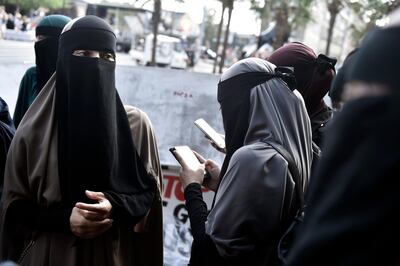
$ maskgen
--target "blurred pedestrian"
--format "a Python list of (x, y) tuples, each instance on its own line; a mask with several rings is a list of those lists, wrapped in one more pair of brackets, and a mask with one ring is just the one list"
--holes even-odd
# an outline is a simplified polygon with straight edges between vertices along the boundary
[(15, 25), (14, 16), (11, 14), (9, 14), (8, 17), (6, 24), (6, 29), (13, 30), (15, 29)]
[(320, 147), (322, 141), (326, 125), (332, 116), (332, 109), (325, 104), (323, 98), (328, 92), (335, 74), (335, 69), (336, 59), (330, 58), (322, 54), (316, 55), (312, 48), (302, 43), (296, 42), (287, 44), (273, 52), (268, 59), (270, 62), (278, 66), (293, 67), (298, 90), (303, 96), (311, 122), (313, 137), (313, 142)]
[(150, 123), (145, 115), (131, 107), (124, 109), (115, 87), (115, 56), (116, 38), (110, 26), (102, 19), (91, 15), (68, 22), (60, 36), (57, 70), (27, 112), (18, 129), (8, 155), (6, 164), (4, 190), (1, 206), (0, 241), (0, 260), (11, 259), (22, 265), (162, 265), (161, 202), (159, 177), (161, 173), (156, 144)]
[(377, 265), (384, 266), (399, 265), (400, 257), (396, 243), (400, 236), (400, 230), (398, 225), (399, 187), (400, 159), (400, 90), (400, 76), (398, 72), (400, 65), (400, 26), (376, 30), (361, 45), (348, 72), (347, 84), (345, 90), (348, 101), (341, 112), (335, 118), (326, 139), (325, 154), (310, 185), (309, 193), (308, 210), (304, 220), (304, 224), (299, 233), (287, 265), (301, 266), (306, 265), (343, 265), (362, 266)]
[(59, 37), (63, 28), (71, 19), (68, 17), (61, 15), (51, 15), (45, 17), (41, 20), (36, 28), (36, 39), (35, 46), (36, 66), (29, 68), (25, 73), (21, 81), (16, 105), (13, 118), (16, 128), (18, 126), (29, 107), (56, 69), (56, 65), (58, 52), (58, 47)]
[[(293, 217), (299, 206), (296, 189), (306, 190), (312, 158), (311, 139), (311, 127), (302, 98), (297, 91), (293, 92), (282, 80), (284, 76), (276, 70), (274, 65), (262, 59), (252, 58), (240, 61), (224, 72), (218, 85), (218, 100), (221, 106), (227, 152), (221, 171), (213, 161), (197, 156), (202, 163), (196, 170), (184, 164), (180, 178), (183, 187), (194, 240), (192, 250), (190, 265), (275, 265), (277, 258), (276, 246), (280, 236)], [(203, 182), (210, 189), (216, 192), (214, 205), (209, 215), (202, 197), (201, 186)], [(288, 162), (271, 143), (281, 147), (293, 158), (294, 168), (298, 173), (300, 183), (294, 184), (294, 174), (289, 169)], [(210, 173), (211, 179), (203, 180), (205, 168)]]

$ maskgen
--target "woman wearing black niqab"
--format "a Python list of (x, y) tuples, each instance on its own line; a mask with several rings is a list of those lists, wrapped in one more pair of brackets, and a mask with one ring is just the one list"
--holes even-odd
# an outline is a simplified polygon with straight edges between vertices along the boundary
[(400, 153), (400, 76), (398, 72), (400, 65), (400, 27), (375, 30), (360, 47), (349, 69), (345, 94), (352, 96), (331, 124), (332, 130), (328, 132), (324, 149), (325, 153), (310, 184), (307, 213), (289, 258), (288, 266), (324, 265), (329, 266), (367, 266), (371, 265), (388, 266), (400, 265), (400, 258), (397, 241), (400, 237), (398, 214), (400, 203), (399, 193)]
[(150, 210), (155, 201), (160, 202), (157, 186), (158, 177), (150, 174), (148, 160), (138, 155), (138, 143), (134, 143), (131, 129), (127, 114), (115, 88), (115, 52), (116, 38), (110, 26), (98, 17), (87, 16), (70, 22), (61, 33), (57, 70), (26, 114), (19, 127), (7, 158), (4, 191), (1, 208), (1, 226), (0, 259), (8, 259), (19, 260), (21, 265), (75, 265), (137, 265), (137, 258), (142, 255), (135, 253), (141, 249), (133, 247), (138, 241), (133, 228)]
[(36, 36), (36, 41), (34, 45), (35, 53), (36, 65), (28, 69), (22, 78), (19, 88), (18, 96), (14, 112), (13, 119), (16, 127), (18, 127), (24, 115), (41, 90), (56, 70), (58, 51), (59, 37), (64, 27), (71, 19), (68, 17), (61, 15), (50, 15), (45, 17), (40, 21), (35, 30)]
[[(226, 137), (227, 154), (221, 172), (215, 164), (208, 160), (198, 169), (183, 168), (181, 177), (194, 240), (192, 250), (190, 265), (276, 265), (276, 246), (279, 236), (299, 206), (295, 192), (297, 188), (305, 190), (307, 186), (312, 158), (311, 139), (311, 128), (303, 100), (297, 91), (293, 92), (282, 79), (284, 75), (277, 70), (274, 65), (264, 60), (253, 58), (239, 61), (227, 70), (222, 76), (218, 86), (218, 100), (221, 105), (221, 109)], [(211, 189), (216, 190), (216, 194), (211, 212), (207, 215), (207, 208), (202, 198), (201, 185), (203, 181), (204, 167), (211, 173), (211, 181), (220, 183), (215, 186), (207, 185)], [(268, 142), (280, 144), (293, 157), (301, 179), (296, 187), (286, 161)]]

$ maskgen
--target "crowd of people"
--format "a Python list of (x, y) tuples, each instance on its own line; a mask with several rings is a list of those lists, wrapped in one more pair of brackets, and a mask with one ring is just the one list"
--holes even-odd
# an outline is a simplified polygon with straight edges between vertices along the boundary
[(4, 10), (0, 10), (0, 27), (1, 27), (3, 31), (4, 29), (22, 31), (28, 31), (33, 29), (35, 25), (35, 20), (33, 21), (28, 17), (19, 13), (14, 14), (10, 13), (6, 13)]
[[(397, 228), (397, 178), (400, 168), (400, 112), (399, 77), (397, 73), (400, 60), (400, 23), (396, 16), (388, 26), (373, 30), (348, 57), (336, 75), (336, 60), (322, 54), (316, 55), (313, 49), (299, 42), (289, 43), (273, 52), (267, 59), (249, 58), (238, 61), (223, 73), (218, 84), (217, 99), (221, 110), (226, 150), (222, 166), (194, 151), (198, 164), (188, 164), (185, 157), (175, 154), (182, 167), (180, 178), (186, 202), (193, 238), (190, 265), (298, 265), (399, 265), (400, 259), (395, 244), (400, 232)], [(0, 97), (0, 175), (1, 179), (0, 228), (0, 261), (13, 261), (21, 265), (163, 265), (161, 170), (156, 139), (151, 122), (144, 112), (134, 106), (124, 106), (115, 87), (115, 60), (116, 38), (111, 27), (103, 20), (92, 15), (72, 20), (64, 16), (52, 15), (43, 19), (36, 29), (36, 66), (27, 70), (22, 80), (13, 120), (9, 114), (7, 105)], [(282, 238), (299, 218), (294, 237), (282, 255)], [(215, 192), (212, 208), (208, 210), (202, 196), (202, 185)], [(333, 108), (325, 104), (323, 97), (328, 93), (332, 96)]]

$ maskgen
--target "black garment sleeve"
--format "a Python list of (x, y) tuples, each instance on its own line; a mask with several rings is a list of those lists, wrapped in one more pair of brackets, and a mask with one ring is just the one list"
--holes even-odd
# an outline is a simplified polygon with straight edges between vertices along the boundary
[(16, 128), (18, 127), (24, 115), (28, 109), (30, 105), (29, 100), (30, 95), (29, 94), (29, 90), (32, 89), (33, 83), (31, 75), (29, 69), (25, 72), (25, 73), (22, 79), (19, 87), (19, 91), (17, 100), (14, 112), (13, 119), (15, 127)]
[(203, 199), (202, 194), (201, 188), (200, 184), (196, 183), (192, 183), (187, 186), (184, 192), (186, 202), (186, 206), (188, 213), (191, 225), (191, 229), (193, 237), (193, 241), (190, 264), (191, 266), (202, 265), (225, 265), (217, 250), (215, 245), (209, 236), (205, 233), (205, 224), (208, 215), (207, 206)]
[(104, 192), (105, 197), (109, 200), (112, 206), (112, 217), (115, 221), (121, 225), (132, 226), (139, 222), (148, 212), (150, 209), (155, 197), (155, 191), (156, 187), (154, 186), (150, 189), (146, 190), (141, 193), (130, 195), (117, 193), (112, 191), (108, 191)]
[(205, 223), (207, 219), (207, 205), (203, 200), (201, 188), (200, 184), (192, 183), (187, 186), (184, 192), (185, 199), (186, 201), (186, 205), (191, 224), (191, 228), (194, 240), (200, 244), (207, 242), (207, 237), (205, 231)]
[(73, 208), (49, 208), (41, 207), (34, 203), (28, 200), (24, 200), (20, 199), (22, 200), (17, 200), (12, 203), (9, 208), (9, 216), (11, 223), (19, 224), (32, 230), (46, 231), (59, 232), (70, 232), (70, 216)]

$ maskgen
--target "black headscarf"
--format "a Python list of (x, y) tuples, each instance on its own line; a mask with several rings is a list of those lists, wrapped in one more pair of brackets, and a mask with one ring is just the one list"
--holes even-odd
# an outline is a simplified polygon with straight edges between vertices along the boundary
[(348, 80), (380, 84), (388, 86), (393, 89), (400, 89), (400, 78), (398, 65), (400, 61), (400, 53), (398, 51), (400, 44), (400, 27), (390, 27), (392, 28), (376, 29), (369, 34), (363, 42), (358, 53), (355, 55), (354, 63), (350, 67), (348, 75)]
[(329, 90), (329, 95), (334, 102), (338, 102), (342, 101), (342, 95), (345, 83), (347, 82), (347, 76), (346, 78), (347, 73), (349, 70), (350, 66), (354, 60), (356, 54), (358, 50), (358, 48), (356, 48), (348, 54), (348, 55), (344, 61), (342, 66), (335, 77), (331, 85), (330, 92)]
[(39, 93), (56, 69), (57, 56), (58, 52), (58, 42), (61, 32), (64, 27), (71, 19), (68, 17), (61, 15), (50, 15), (42, 19), (36, 28), (36, 36), (45, 36), (46, 38), (42, 40), (35, 42), (34, 49), (35, 47), (36, 63), (38, 89), (37, 93)]
[[(226, 149), (226, 156), (221, 169), (220, 178), (224, 176), (232, 156), (235, 152), (237, 150), (244, 145), (245, 137), (249, 127), (250, 93), (251, 89), (263, 83), (272, 78), (282, 78), (286, 83), (291, 85), (291, 89), (294, 90), (296, 85), (294, 75), (286, 68), (277, 68), (273, 74), (254, 70), (254, 72), (234, 73), (236, 74), (230, 78), (230, 71), (237, 71), (237, 68), (232, 68), (225, 73), (218, 85), (218, 101), (221, 106), (221, 111), (224, 125)], [(255, 60), (252, 64), (258, 64)]]
[(309, 189), (308, 207), (303, 226), (300, 230), (289, 260), (288, 266), (324, 265), (329, 266), (339, 265), (348, 266), (383, 265), (398, 265), (400, 259), (396, 244), (400, 236), (400, 230), (398, 224), (398, 206), (400, 206), (399, 188), (400, 158), (400, 107), (400, 93), (396, 95), (364, 98), (347, 103), (331, 124), (331, 131), (327, 134), (325, 152), (311, 181)]
[(354, 63), (350, 64), (349, 82), (358, 81), (368, 84), (375, 83), (392, 89), (382, 96), (365, 96), (347, 103), (331, 124), (331, 129), (327, 135), (324, 150), (324, 154), (311, 181), (309, 191), (308, 207), (303, 226), (299, 232), (288, 262), (288, 266), (322, 265), (331, 266), (399, 265), (400, 259), (397, 242), (400, 237), (400, 231), (398, 223), (398, 206), (400, 206), (399, 188), (400, 158), (400, 94), (398, 90), (400, 82), (398, 71), (400, 65), (399, 38), (399, 28), (376, 30), (364, 41), (356, 55)]
[(65, 28), (60, 38), (60, 43), (56, 76), (56, 114), (58, 122), (58, 146), (60, 182), (63, 201), (68, 205), (72, 205), (79, 201), (88, 201), (85, 196), (84, 190), (103, 191), (113, 206), (113, 214), (133, 219), (144, 215), (149, 209), (153, 199), (155, 184), (152, 183), (136, 150), (133, 142), (127, 116), (115, 87), (115, 63), (100, 58), (79, 57), (71, 55), (76, 49), (91, 50), (115, 53), (116, 38), (110, 26), (103, 20), (92, 15), (71, 21)]

